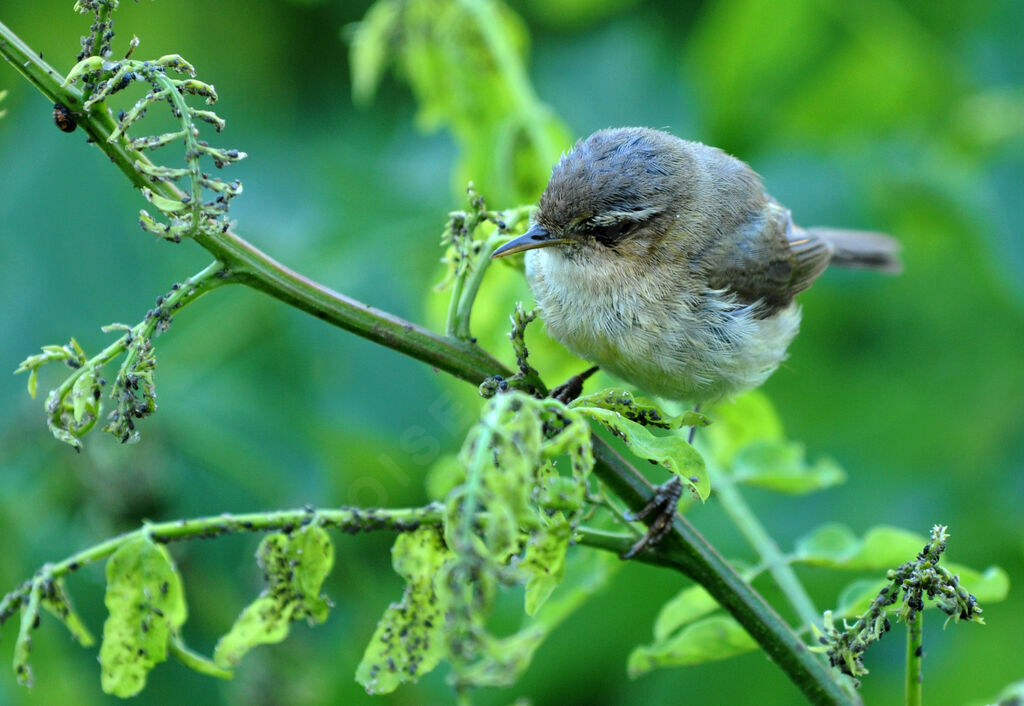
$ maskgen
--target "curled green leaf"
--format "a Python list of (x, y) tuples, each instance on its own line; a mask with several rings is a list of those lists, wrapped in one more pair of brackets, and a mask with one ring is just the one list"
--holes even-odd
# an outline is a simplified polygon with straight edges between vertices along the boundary
[(264, 537), (257, 552), (258, 562), (267, 578), (268, 585), (256, 600), (243, 610), (228, 633), (219, 639), (214, 652), (213, 662), (223, 669), (237, 665), (246, 653), (258, 645), (282, 642), (287, 636), (292, 622), (305, 618), (312, 626), (326, 619), (331, 603), (320, 592), (323, 582), (333, 566), (334, 550), (330, 538), (321, 526), (307, 525), (290, 534), (278, 533)]
[(402, 600), (389, 606), (380, 620), (356, 671), (356, 680), (371, 694), (390, 693), (403, 683), (413, 682), (436, 667), (445, 653), (445, 622), (446, 604), (436, 584), (442, 568), (452, 557), (438, 528), (422, 527), (415, 531), (399, 535), (392, 550), (392, 559), (395, 571), (407, 581)]
[(710, 482), (702, 456), (684, 439), (677, 435), (655, 436), (643, 426), (626, 418), (614, 411), (597, 407), (579, 407), (575, 409), (593, 418), (605, 425), (614, 435), (622, 439), (635, 455), (663, 466), (680, 477), (684, 484), (692, 488), (701, 500), (705, 501), (710, 495)]
[(619, 388), (609, 388), (599, 392), (579, 397), (570, 404), (570, 408), (595, 407), (615, 412), (629, 420), (645, 426), (651, 426), (666, 429), (676, 429), (682, 426), (706, 426), (709, 422), (708, 418), (698, 413), (690, 412), (675, 416), (667, 415), (652, 401), (642, 397), (636, 397), (630, 391)]
[(42, 588), (40, 581), (33, 581), (27, 599), (22, 602), (20, 626), (14, 649), (13, 666), (18, 683), (23, 686), (29, 687), (33, 686), (33, 676), (29, 660), (33, 639), (31, 633), (38, 625)]
[(193, 65), (184, 59), (178, 54), (171, 54), (160, 57), (152, 63), (178, 72), (192, 77), (196, 76), (196, 71)]
[(62, 577), (47, 581), (42, 597), (42, 606), (51, 614), (60, 620), (68, 630), (74, 640), (84, 647), (92, 646), (96, 640), (76, 612), (66, 591)]
[(533, 616), (561, 582), (565, 569), (565, 559), (572, 533), (571, 525), (562, 514), (558, 513), (552, 516), (549, 523), (539, 531), (534, 533), (527, 543), (524, 557), (518, 567), (527, 574), (525, 598), (525, 610), (528, 615)]
[[(158, 195), (146, 187), (141, 190), (144, 197), (161, 211), (167, 213), (175, 213), (183, 211), (188, 207), (179, 199), (171, 199)], [(187, 170), (169, 170), (162, 168), (151, 168), (147, 167), (147, 169), (155, 169), (160, 171), (164, 178), (178, 178), (174, 174), (181, 176), (188, 173)]]
[(61, 86), (66, 87), (78, 80), (86, 74), (93, 73), (102, 69), (105, 60), (99, 56), (90, 56), (81, 60), (70, 70)]

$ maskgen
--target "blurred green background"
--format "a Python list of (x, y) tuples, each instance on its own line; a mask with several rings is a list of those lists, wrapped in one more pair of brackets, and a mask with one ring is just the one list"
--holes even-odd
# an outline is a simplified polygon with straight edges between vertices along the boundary
[[(934, 704), (988, 699), (1024, 673), (1024, 243), (1024, 3), (1003, 0), (834, 3), (821, 0), (676, 2), (519, 0), (510, 6), (523, 20), (521, 44), (537, 94), (576, 138), (610, 125), (649, 125), (719, 146), (749, 162), (801, 223), (880, 229), (896, 235), (905, 246), (906, 274), (893, 280), (856, 272), (830, 272), (802, 297), (805, 323), (787, 364), (766, 384), (791, 437), (805, 442), (810, 456), (831, 455), (849, 471), (848, 483), (818, 495), (792, 498), (748, 491), (750, 501), (783, 547), (825, 521), (842, 521), (860, 533), (875, 523), (896, 524), (923, 534), (936, 521), (951, 525), (950, 559), (979, 568), (998, 563), (1012, 575), (1010, 600), (984, 607), (987, 626), (925, 624), (925, 697)], [(142, 424), (142, 442), (128, 448), (96, 430), (79, 455), (50, 438), (41, 402), (61, 372), (44, 369), (38, 400), (28, 399), (23, 376), (0, 375), (0, 592), (14, 586), (39, 566), (151, 519), (312, 505), (421, 504), (425, 472), (442, 453), (456, 449), (477, 408), (469, 387), (243, 288), (225, 288), (187, 310), (157, 343), (159, 413)], [(435, 324), (447, 298), (430, 290), (440, 278), (438, 237), (448, 211), (463, 206), (459, 143), (447, 130), (418, 130), (416, 101), (406, 84), (389, 76), (366, 109), (353, 107), (345, 26), (362, 18), (370, 2), (126, 2), (116, 15), (118, 49), (135, 33), (143, 40), (136, 57), (181, 53), (219, 90), (228, 128), (213, 143), (246, 150), (251, 157), (229, 171), (246, 185), (232, 212), (239, 233), (294, 268), (344, 293), (413, 320)], [(142, 200), (79, 131), (67, 136), (53, 128), (50, 105), (6, 64), (0, 71), (8, 113), (0, 122), (0, 370), (10, 370), (41, 345), (76, 339), (92, 354), (111, 340), (98, 327), (111, 321), (136, 322), (168, 286), (210, 261), (197, 246), (160, 243), (134, 225)], [(656, 609), (685, 584), (678, 574), (631, 564), (548, 641), (516, 688), (479, 694), (480, 703), (506, 704), (523, 694), (537, 704), (798, 703), (800, 695), (762, 653), (627, 680), (624, 660), (634, 645), (649, 640)], [(380, 534), (337, 538), (337, 563), (326, 589), (337, 604), (327, 624), (312, 630), (297, 624), (286, 643), (253, 651), (229, 684), (198, 675), (173, 662), (156, 667), (137, 704), (448, 703), (443, 667), (415, 686), (372, 700), (353, 681), (354, 668), (384, 606), (401, 595), (388, 552), (393, 537)], [(260, 587), (253, 536), (174, 546), (192, 611), (184, 632), (191, 645), (207, 652)], [(37, 686), (30, 693), (0, 670), (0, 704), (114, 703), (100, 693), (95, 651), (78, 648), (55, 621), (45, 618), (33, 644)], [(62, 72), (71, 67), (88, 20), (71, 12), (69, 0), (5, 3), (0, 18)], [(903, 645), (899, 631), (871, 651), (862, 692), (868, 705), (902, 702)], [(476, 326), (497, 339), (515, 299), (528, 297), (522, 283), (509, 276), (486, 291)], [(740, 537), (711, 502), (691, 514), (696, 525), (728, 556), (751, 557)], [(102, 568), (92, 567), (69, 580), (77, 605), (96, 632), (102, 626)], [(843, 580), (803, 570), (820, 608), (829, 606)], [(541, 371), (565, 370), (565, 361), (534, 332)], [(0, 661), (9, 660), (17, 626), (8, 624), (0, 638)], [(491, 184), (494, 208), (510, 190)]]

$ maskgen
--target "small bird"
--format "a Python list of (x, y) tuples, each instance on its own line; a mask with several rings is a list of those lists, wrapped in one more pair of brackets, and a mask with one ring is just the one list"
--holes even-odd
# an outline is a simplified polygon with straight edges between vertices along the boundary
[[(793, 297), (807, 289), (830, 264), (899, 273), (898, 243), (879, 233), (795, 226), (789, 211), (765, 192), (760, 178), (748, 165), (718, 149), (649, 128), (629, 127), (601, 130), (578, 142), (555, 166), (528, 232), (497, 248), (492, 258), (525, 251), (526, 277), (541, 309), (548, 333), (575, 354), (656, 396), (699, 404), (717, 401), (762, 384), (781, 364), (800, 324), (800, 309)], [(635, 517), (645, 517), (658, 507), (663, 510), (628, 556), (659, 540), (669, 529), (683, 487), (675, 475)], [(577, 396), (593, 368), (562, 387)]]

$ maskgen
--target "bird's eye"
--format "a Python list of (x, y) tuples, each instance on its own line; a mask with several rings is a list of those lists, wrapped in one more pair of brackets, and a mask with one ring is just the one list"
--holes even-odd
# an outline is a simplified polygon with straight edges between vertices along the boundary
[(588, 233), (603, 244), (609, 246), (613, 245), (631, 230), (636, 223), (627, 219), (620, 219), (609, 223), (598, 225), (591, 225), (588, 229)]

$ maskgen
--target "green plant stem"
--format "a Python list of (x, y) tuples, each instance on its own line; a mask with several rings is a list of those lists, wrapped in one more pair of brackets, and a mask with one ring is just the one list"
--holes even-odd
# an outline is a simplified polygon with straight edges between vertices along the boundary
[[(444, 336), (355, 300), (309, 279), (278, 262), (231, 231), (222, 233), (198, 235), (195, 240), (216, 258), (226, 264), (236, 280), (343, 329), (412, 357), (477, 385), (490, 374), (512, 374), (477, 345)], [(100, 102), (79, 118), (79, 122), (96, 144), (130, 179), (137, 188), (145, 187), (166, 198), (180, 200), (184, 194), (168, 182), (153, 183), (135, 167), (135, 161), (148, 162), (144, 154), (127, 152), (127, 138), (123, 136), (112, 142), (107, 141), (116, 126), (104, 103)], [(0, 22), (0, 53), (51, 100), (82, 105), (81, 92), (71, 88), (61, 88), (62, 76), (45, 64), (8, 28)], [(480, 370), (495, 371), (483, 375)]]
[(469, 269), (464, 279), (460, 284), (460, 292), (457, 304), (455, 308), (454, 329), (454, 335), (461, 340), (467, 340), (471, 338), (471, 331), (470, 322), (473, 303), (477, 295), (489, 262), (490, 254), (496, 248), (500, 238), (492, 235), (480, 246), (480, 251), (469, 265)]
[(186, 646), (179, 635), (173, 634), (168, 641), (168, 652), (187, 667), (199, 673), (221, 679), (229, 680), (233, 678), (233, 674), (230, 670), (219, 667), (211, 660), (194, 652)]
[(123, 137), (112, 143), (105, 142), (116, 126), (104, 103), (95, 104), (88, 112), (81, 113), (84, 100), (82, 91), (73, 86), (63, 87), (64, 77), (46, 62), (5, 25), (0, 21), (0, 54), (52, 103), (62, 103), (74, 113), (79, 125), (88, 135), (121, 170), (132, 177), (137, 187), (151, 186), (134, 166), (136, 159), (127, 147), (128, 141)]
[(465, 270), (461, 269), (456, 275), (451, 285), (451, 291), (449, 304), (446, 317), (445, 334), (449, 337), (456, 337), (458, 328), (459, 328), (457, 315), (460, 307), (461, 299), (466, 276)]
[[(232, 232), (197, 237), (195, 241), (228, 266), (236, 279), (336, 326), (424, 362), (474, 384), (492, 375), (508, 376), (512, 373), (476, 345), (437, 334), (333, 291), (285, 267)], [(671, 557), (670, 564), (704, 586), (743, 626), (813, 704), (852, 704), (824, 665), (820, 663), (766, 601), (747, 584), (689, 522), (677, 516), (672, 531), (656, 550)], [(115, 125), (102, 102), (78, 120), (97, 144), (138, 188), (146, 186), (168, 198), (180, 198), (182, 193), (168, 183), (149, 183), (134, 166), (134, 161), (146, 157), (127, 154), (123, 139), (106, 142)], [(644, 507), (652, 492), (640, 473), (595, 435), (596, 475), (633, 508)], [(4, 25), (0, 23), (0, 53), (51, 100), (72, 95), (81, 106), (80, 92), (60, 88), (61, 77), (46, 65)], [(0, 601), (0, 616), (5, 605)]]
[(743, 498), (735, 482), (728, 473), (720, 469), (712, 468), (712, 481), (715, 497), (736, 526), (755, 550), (803, 624), (807, 625), (820, 624), (820, 614), (790, 565), (782, 551)]
[[(462, 340), (469, 340), (471, 336), (470, 324), (472, 308), (490, 262), (490, 255), (507, 237), (497, 230), (481, 244), (480, 250), (469, 264), (469, 270), (456, 280), (458, 295), (454, 295), (457, 288), (453, 286), (453, 303), (449, 309), (449, 335), (453, 335)], [(496, 214), (495, 220), (504, 220), (506, 230), (513, 228), (532, 212), (532, 207), (519, 207)]]
[(923, 621), (923, 611), (916, 611), (913, 618), (907, 621), (907, 638), (905, 700), (906, 706), (922, 706), (922, 695), (923, 675), (922, 671), (923, 661), (922, 643)]
[[(789, 677), (812, 704), (852, 704), (857, 702), (845, 692), (826, 666), (814, 655), (773, 609), (731, 566), (688, 520), (677, 515), (672, 530), (652, 551), (665, 557), (666, 565), (674, 566), (706, 589), (744, 628)], [(594, 435), (595, 474), (614, 492), (633, 508), (642, 507), (652, 495), (646, 479), (603, 440)]]

